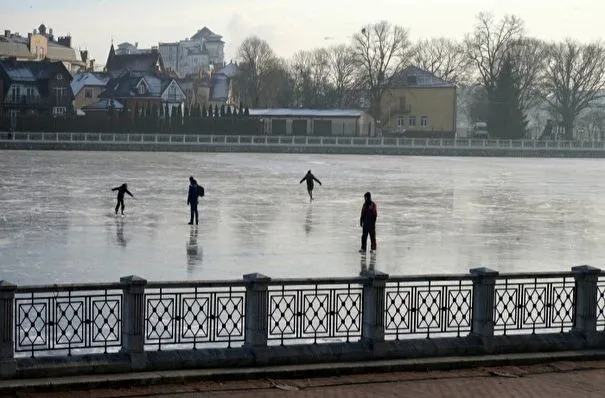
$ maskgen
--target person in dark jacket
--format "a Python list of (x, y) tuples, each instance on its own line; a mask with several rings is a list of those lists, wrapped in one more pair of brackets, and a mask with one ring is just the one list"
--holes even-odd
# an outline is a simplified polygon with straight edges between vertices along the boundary
[(371, 244), (371, 250), (373, 253), (376, 249), (376, 230), (375, 230), (377, 215), (377, 211), (376, 204), (371, 199), (371, 193), (367, 191), (364, 195), (365, 201), (362, 207), (360, 219), (360, 227), (362, 227), (361, 249), (358, 251), (361, 253), (366, 253), (366, 248), (368, 235), (370, 236)]
[(190, 220), (189, 225), (193, 225), (194, 219), (195, 216), (195, 223), (197, 226), (199, 219), (198, 210), (197, 206), (198, 206), (199, 187), (196, 180), (191, 176), (189, 178), (190, 183), (188, 192), (187, 203), (190, 207)]
[(127, 184), (125, 183), (121, 185), (121, 186), (113, 188), (112, 191), (118, 191), (117, 198), (117, 204), (115, 208), (115, 214), (117, 215), (118, 211), (121, 206), (121, 214), (124, 215), (124, 207), (125, 209), (124, 200), (124, 195), (127, 194), (134, 198), (134, 197), (131, 192), (127, 189)]
[(321, 185), (323, 184), (311, 173), (311, 169), (310, 171), (309, 169), (305, 176), (301, 179), (299, 184), (306, 180), (307, 185), (307, 189), (311, 202), (313, 199), (312, 192), (314, 188), (314, 181), (315, 181)]

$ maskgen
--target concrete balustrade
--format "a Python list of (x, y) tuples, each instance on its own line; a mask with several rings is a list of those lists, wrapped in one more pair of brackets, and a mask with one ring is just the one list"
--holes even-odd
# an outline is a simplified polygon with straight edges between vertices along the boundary
[(446, 139), (391, 137), (367, 137), (273, 136), (267, 135), (255, 136), (211, 134), (207, 135), (185, 134), (157, 134), (76, 132), (54, 133), (32, 132), (0, 132), (0, 149), (31, 149), (92, 150), (96, 151), (109, 150), (210, 152), (215, 151), (297, 153), (334, 153), (410, 155), (485, 156), (554, 157), (605, 157), (605, 141), (563, 141), (476, 139), (468, 138)]

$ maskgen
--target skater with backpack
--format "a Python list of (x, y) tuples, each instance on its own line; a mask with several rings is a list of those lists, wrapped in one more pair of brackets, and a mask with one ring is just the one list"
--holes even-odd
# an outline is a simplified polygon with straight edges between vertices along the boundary
[(190, 220), (189, 225), (193, 225), (194, 219), (195, 217), (195, 224), (197, 225), (199, 221), (198, 206), (198, 198), (203, 197), (205, 193), (203, 187), (199, 185), (195, 179), (190, 175), (189, 180), (190, 183), (188, 192), (187, 203), (190, 207)]

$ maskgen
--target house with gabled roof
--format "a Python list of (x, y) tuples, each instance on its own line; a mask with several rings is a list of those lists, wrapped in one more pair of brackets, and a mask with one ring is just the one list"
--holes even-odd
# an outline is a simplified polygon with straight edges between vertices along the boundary
[(127, 71), (117, 77), (113, 78), (107, 83), (105, 91), (100, 96), (101, 99), (111, 99), (116, 100), (123, 105), (125, 110), (133, 117), (136, 110), (149, 109), (168, 109), (170, 115), (174, 107), (183, 108), (185, 100), (185, 94), (176, 79), (166, 74), (156, 74), (148, 72)]
[(0, 80), (2, 80), (2, 91), (0, 106), (0, 117), (10, 118), (10, 126), (14, 129), (19, 118), (25, 115), (44, 115), (63, 116), (69, 113), (72, 109), (73, 94), (70, 85), (72, 77), (63, 62), (58, 61), (54, 62), (46, 60), (36, 61), (19, 61), (14, 58), (0, 60)]
[(94, 103), (98, 102), (100, 94), (104, 91), (111, 77), (109, 74), (102, 72), (80, 72), (75, 75), (71, 83), (71, 87), (74, 98), (74, 109), (80, 109)]
[(414, 66), (408, 66), (385, 83), (387, 87), (381, 101), (381, 127), (383, 134), (392, 134), (410, 137), (445, 138), (454, 138), (456, 129), (456, 85), (440, 79), (430, 72)]
[(134, 53), (116, 54), (114, 46), (112, 44), (109, 52), (104, 71), (112, 77), (116, 77), (128, 71), (159, 73), (164, 73), (165, 71), (162, 57), (156, 49), (146, 52)]

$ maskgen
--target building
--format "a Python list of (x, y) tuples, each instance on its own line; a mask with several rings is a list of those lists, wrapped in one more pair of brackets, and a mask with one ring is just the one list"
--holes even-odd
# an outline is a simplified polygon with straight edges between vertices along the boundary
[(239, 70), (236, 64), (231, 62), (216, 72), (211, 71), (210, 76), (211, 82), (208, 102), (214, 106), (229, 105), (234, 106), (239, 103), (235, 91), (235, 77), (239, 74)]
[(10, 127), (14, 129), (19, 118), (26, 115), (47, 115), (62, 116), (68, 114), (72, 109), (73, 94), (70, 85), (72, 77), (62, 62), (54, 62), (46, 60), (38, 61), (19, 61), (14, 58), (0, 60), (0, 78), (2, 82), (3, 91), (0, 106), (0, 114), (2, 118), (10, 118)]
[(345, 110), (341, 109), (331, 110), (303, 109), (249, 109), (250, 116), (260, 118), (264, 126), (264, 134), (277, 135), (304, 135), (327, 136), (375, 136), (375, 124), (373, 118), (365, 112), (360, 110)]
[(0, 58), (6, 58), (13, 57), (20, 61), (38, 61), (46, 59), (52, 61), (62, 61), (68, 71), (75, 73), (87, 67), (87, 52), (76, 50), (71, 47), (71, 36), (54, 37), (52, 29), (47, 29), (43, 24), (24, 37), (17, 33), (13, 33), (9, 30), (4, 30), (4, 35), (0, 36)]
[(181, 77), (199, 73), (201, 71), (209, 71), (212, 64), (216, 67), (222, 67), (224, 64), (224, 42), (221, 35), (216, 34), (205, 26), (194, 34), (191, 38), (176, 42), (166, 43), (159, 42), (158, 50), (161, 55), (167, 69), (173, 70)]
[(383, 121), (382, 130), (384, 134), (392, 134), (410, 137), (431, 137), (454, 138), (456, 129), (456, 86), (441, 79), (429, 72), (413, 66), (409, 66), (391, 79), (381, 101), (381, 117)]
[(117, 77), (124, 73), (129, 71), (157, 73), (165, 73), (165, 70), (162, 57), (157, 50), (152, 50), (148, 52), (121, 54), (117, 54), (112, 43), (109, 52), (104, 71), (108, 73), (112, 77)]
[(139, 49), (138, 46), (138, 42), (134, 42), (136, 43), (134, 45), (128, 42), (125, 42), (118, 44), (117, 48), (115, 51), (115, 55), (134, 54), (147, 53), (153, 51), (150, 49)]
[(74, 109), (81, 109), (91, 104), (98, 102), (100, 94), (105, 90), (106, 86), (110, 79), (110, 75), (103, 72), (80, 72), (75, 75), (71, 83), (71, 87), (74, 98)]
[(171, 114), (173, 107), (183, 108), (185, 100), (185, 95), (175, 78), (169, 76), (165, 74), (131, 71), (126, 71), (118, 77), (113, 78), (107, 83), (105, 91), (99, 96), (101, 99), (116, 100), (134, 117), (134, 110), (151, 109), (155, 108), (159, 111), (167, 108)]

